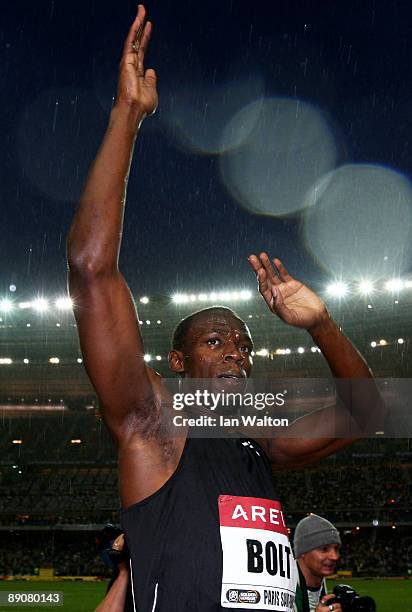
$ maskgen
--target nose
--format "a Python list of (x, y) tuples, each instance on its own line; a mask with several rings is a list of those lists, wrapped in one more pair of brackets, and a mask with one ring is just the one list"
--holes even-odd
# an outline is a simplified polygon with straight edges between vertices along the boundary
[(244, 357), (243, 355), (237, 346), (234, 342), (231, 342), (226, 345), (224, 353), (224, 361), (227, 362), (233, 362), (240, 363), (243, 361)]

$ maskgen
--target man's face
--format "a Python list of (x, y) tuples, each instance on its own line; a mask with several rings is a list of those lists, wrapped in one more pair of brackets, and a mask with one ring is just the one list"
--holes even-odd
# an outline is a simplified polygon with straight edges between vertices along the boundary
[(339, 550), (340, 546), (337, 544), (332, 544), (328, 545), (325, 545), (303, 554), (299, 557), (299, 561), (303, 564), (313, 577), (323, 578), (335, 573), (336, 564), (340, 557)]
[(250, 376), (252, 365), (252, 358), (251, 354), (253, 346), (249, 331), (246, 325), (230, 313), (217, 310), (202, 314), (195, 318), (187, 334), (183, 353), (184, 375), (191, 378), (206, 378), (226, 380), (229, 385), (232, 380), (235, 385)]

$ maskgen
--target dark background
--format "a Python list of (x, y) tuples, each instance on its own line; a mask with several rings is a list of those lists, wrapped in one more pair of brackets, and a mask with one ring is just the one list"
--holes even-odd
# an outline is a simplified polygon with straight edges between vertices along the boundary
[[(208, 112), (215, 91), (229, 82), (238, 82), (247, 102), (260, 87), (260, 95), (290, 98), (309, 102), (325, 116), (335, 137), (338, 164), (359, 162), (389, 166), (407, 176), (411, 171), (410, 39), (411, 9), (407, 1), (265, 1), (221, 0), (214, 2), (152, 0), (146, 4), (155, 27), (146, 64), (157, 71), (160, 103), (157, 115), (145, 121), (138, 142), (129, 188), (122, 267), (132, 287), (139, 292), (169, 294), (177, 290), (196, 290), (255, 285), (246, 260), (248, 253), (264, 249), (283, 258), (292, 272), (314, 283), (327, 279), (304, 245), (299, 214), (284, 218), (259, 216), (245, 209), (226, 189), (221, 179), (218, 154), (200, 150), (187, 142), (170, 119), (176, 104), (181, 114), (188, 97), (204, 119), (204, 134), (214, 129)], [(0, 31), (0, 134), (1, 201), (0, 290), (7, 297), (11, 283), (17, 286), (16, 298), (32, 290), (46, 292), (65, 287), (65, 237), (91, 160), (103, 135), (116, 87), (116, 74), (123, 41), (135, 12), (135, 4), (129, 1), (45, 0), (41, 2), (19, 0), (3, 4)]]

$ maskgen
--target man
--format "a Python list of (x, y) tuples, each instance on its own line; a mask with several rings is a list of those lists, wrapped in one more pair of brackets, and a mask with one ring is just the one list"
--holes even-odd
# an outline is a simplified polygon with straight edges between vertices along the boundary
[[(86, 369), (99, 397), (103, 417), (118, 446), (122, 522), (131, 556), (132, 587), (137, 609), (173, 612), (213, 611), (228, 608), (263, 610), (292, 610), (295, 575), (286, 528), (272, 480), (271, 468), (300, 466), (322, 459), (350, 442), (334, 437), (336, 423), (348, 417), (338, 405), (304, 418), (292, 425), (293, 439), (264, 439), (259, 444), (250, 440), (228, 439), (192, 439), (187, 435), (164, 437), (162, 431), (161, 406), (171, 404), (157, 373), (146, 365), (136, 310), (128, 288), (118, 266), (126, 188), (135, 139), (143, 119), (153, 113), (157, 107), (156, 72), (144, 68), (144, 58), (151, 31), (151, 22), (145, 22), (145, 8), (140, 5), (124, 46), (120, 68), (117, 97), (105, 137), (90, 172), (68, 239), (69, 281)], [(252, 342), (248, 328), (231, 310), (220, 307), (199, 312), (178, 327), (169, 357), (170, 369), (181, 377), (206, 378), (235, 385), (250, 376), (252, 365)], [(332, 320), (319, 297), (299, 281), (292, 278), (278, 258), (272, 261), (264, 254), (249, 256), (249, 263), (256, 274), (262, 296), (271, 311), (287, 323), (307, 330), (320, 348), (336, 378), (371, 378), (367, 365)], [(320, 439), (303, 439), (304, 432), (320, 423)]]
[(336, 564), (340, 557), (339, 551), (341, 544), (339, 532), (329, 521), (312, 513), (300, 521), (296, 527), (294, 535), (294, 551), (299, 570), (299, 581), (295, 603), (295, 612), (326, 612), (330, 611), (341, 612), (341, 607), (340, 603), (328, 604), (329, 600), (334, 598), (333, 594), (327, 595), (325, 578), (335, 573)]

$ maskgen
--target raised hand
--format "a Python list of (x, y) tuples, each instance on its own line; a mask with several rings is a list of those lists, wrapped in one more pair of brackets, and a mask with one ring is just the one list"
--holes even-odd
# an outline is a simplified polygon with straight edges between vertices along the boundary
[(250, 264), (256, 275), (258, 281), (259, 291), (271, 311), (281, 318), (284, 322), (293, 326), (311, 330), (329, 318), (325, 305), (316, 294), (302, 283), (291, 276), (279, 259), (274, 258), (272, 263), (266, 253), (262, 253), (258, 256), (252, 254), (248, 259)]
[(149, 115), (155, 112), (158, 103), (158, 99), (156, 87), (156, 75), (153, 69), (144, 70), (144, 62), (145, 54), (150, 38), (152, 26), (150, 22), (145, 22), (146, 14), (145, 9), (143, 5), (139, 5), (136, 17), (129, 31), (124, 45), (122, 57), (120, 64), (117, 97), (117, 102), (122, 102), (128, 105), (137, 107), (142, 111), (144, 115)]

